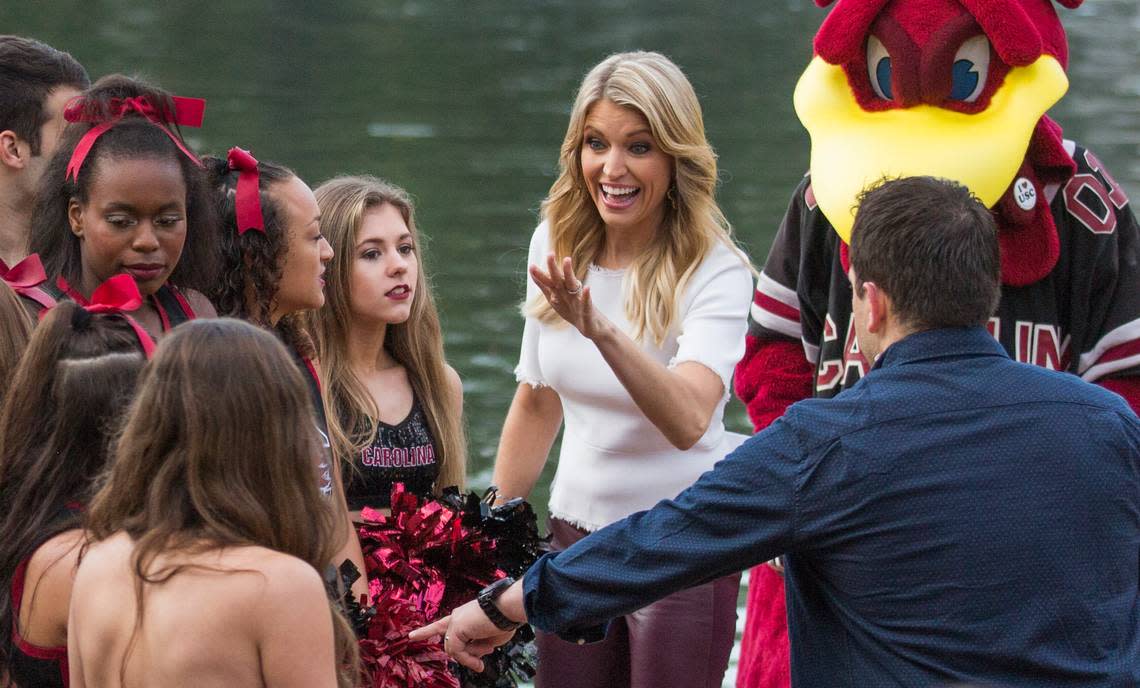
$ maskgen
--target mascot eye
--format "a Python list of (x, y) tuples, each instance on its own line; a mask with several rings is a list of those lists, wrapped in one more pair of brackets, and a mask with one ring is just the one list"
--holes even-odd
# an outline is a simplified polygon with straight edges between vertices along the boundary
[(888, 101), (893, 100), (891, 57), (882, 42), (873, 35), (868, 38), (867, 54), (868, 75), (873, 89), (877, 96)]
[(990, 43), (984, 35), (978, 35), (964, 42), (955, 55), (952, 71), (952, 82), (950, 100), (969, 102), (975, 102), (985, 88), (990, 62)]

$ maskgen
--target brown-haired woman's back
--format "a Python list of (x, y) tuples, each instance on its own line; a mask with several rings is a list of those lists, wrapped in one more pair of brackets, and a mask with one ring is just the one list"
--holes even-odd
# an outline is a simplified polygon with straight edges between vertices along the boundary
[(145, 586), (144, 617), (135, 636), (137, 607), (133, 561), (136, 545), (126, 533), (121, 532), (89, 548), (75, 581), (69, 646), (72, 658), (71, 687), (186, 686), (228, 688), (273, 686), (336, 687), (337, 681), (332, 619), (323, 585), (315, 569), (300, 559), (265, 547), (250, 546), (165, 553), (155, 559), (152, 570), (182, 569), (161, 584)]
[(334, 558), (337, 517), (317, 486), (315, 455), (319, 451), (304, 382), (284, 346), (269, 332), (235, 319), (196, 320), (176, 328), (163, 340), (145, 370), (118, 443), (111, 471), (88, 511), (87, 526), (91, 542), (76, 577), (67, 635), (72, 686), (351, 686), (354, 678), (355, 640), (344, 619), (331, 607), (318, 573)]

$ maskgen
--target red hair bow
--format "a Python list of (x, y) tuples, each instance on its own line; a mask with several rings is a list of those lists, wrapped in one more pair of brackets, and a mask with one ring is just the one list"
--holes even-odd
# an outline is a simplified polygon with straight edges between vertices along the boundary
[(45, 271), (39, 256), (32, 253), (10, 269), (3, 260), (0, 260), (0, 280), (6, 283), (16, 293), (38, 304), (42, 309), (41, 314), (56, 305), (56, 299), (41, 286), (47, 279)]
[(0, 259), (0, 279), (7, 283), (16, 293), (21, 293), (25, 290), (36, 287), (46, 281), (46, 275), (41, 261), (38, 255), (32, 254), (27, 257), (10, 269), (4, 261)]
[(137, 113), (160, 128), (189, 159), (201, 167), (201, 162), (166, 125), (173, 124), (181, 126), (200, 127), (203, 120), (206, 100), (197, 98), (176, 97), (171, 98), (174, 108), (159, 110), (145, 97), (135, 97), (110, 100), (110, 115), (84, 113), (84, 101), (82, 97), (73, 100), (65, 109), (64, 116), (68, 122), (98, 122), (99, 124), (85, 133), (74, 149), (66, 171), (65, 179), (78, 179), (79, 172), (88, 154), (98, 138), (131, 112)]
[(150, 336), (129, 313), (138, 310), (144, 302), (135, 280), (128, 274), (118, 274), (108, 279), (94, 290), (90, 298), (85, 298), (75, 290), (61, 277), (57, 279), (57, 286), (85, 310), (93, 314), (120, 314), (134, 331), (147, 359), (151, 357), (156, 345)]
[(235, 212), (238, 236), (253, 228), (265, 234), (264, 221), (260, 202), (258, 161), (246, 150), (234, 146), (228, 152), (227, 160), (229, 169), (239, 171), (235, 199)]

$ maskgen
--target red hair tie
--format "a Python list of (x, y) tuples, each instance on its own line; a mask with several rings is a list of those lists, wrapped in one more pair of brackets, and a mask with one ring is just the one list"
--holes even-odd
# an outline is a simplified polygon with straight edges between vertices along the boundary
[(239, 171), (235, 199), (235, 212), (238, 236), (253, 228), (265, 234), (264, 221), (260, 202), (258, 161), (246, 150), (234, 146), (228, 152), (227, 160), (229, 169)]
[(72, 288), (61, 275), (57, 280), (57, 286), (86, 311), (93, 314), (120, 314), (131, 327), (137, 337), (146, 357), (151, 358), (156, 345), (151, 337), (129, 313), (138, 310), (144, 302), (135, 280), (128, 274), (118, 274), (108, 279), (95, 289), (89, 299), (84, 297)]
[(128, 114), (134, 112), (158, 126), (185, 155), (198, 166), (202, 166), (201, 162), (166, 125), (173, 124), (181, 126), (198, 127), (202, 125), (206, 101), (198, 98), (172, 97), (174, 110), (157, 110), (148, 98), (140, 97), (109, 100), (110, 115), (84, 113), (84, 98), (74, 99), (65, 109), (64, 116), (67, 122), (99, 122), (84, 135), (74, 149), (66, 170), (65, 179), (78, 179), (79, 172), (92, 147), (101, 135), (110, 129)]
[(11, 268), (2, 260), (0, 260), (0, 280), (5, 281), (16, 293), (23, 293), (29, 289), (37, 287), (47, 280), (41, 260), (37, 254), (31, 254)]

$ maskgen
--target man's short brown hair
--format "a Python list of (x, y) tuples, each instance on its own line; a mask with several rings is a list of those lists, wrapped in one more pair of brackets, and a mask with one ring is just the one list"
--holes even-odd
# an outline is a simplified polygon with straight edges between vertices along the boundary
[(83, 91), (91, 84), (83, 66), (69, 54), (30, 38), (11, 35), (0, 35), (0, 131), (10, 130), (29, 143), (32, 155), (39, 155), (41, 146), (40, 131), (49, 118), (45, 110), (45, 102), (52, 91), (61, 86), (70, 86)]
[(907, 325), (917, 330), (982, 325), (995, 311), (1000, 295), (1000, 259), (996, 225), (990, 212), (967, 188), (951, 181), (929, 177), (912, 177), (884, 181), (862, 193), (852, 232), (849, 258), (857, 281), (854, 287), (861, 291), (863, 282), (874, 282), (890, 297), (895, 314)]

